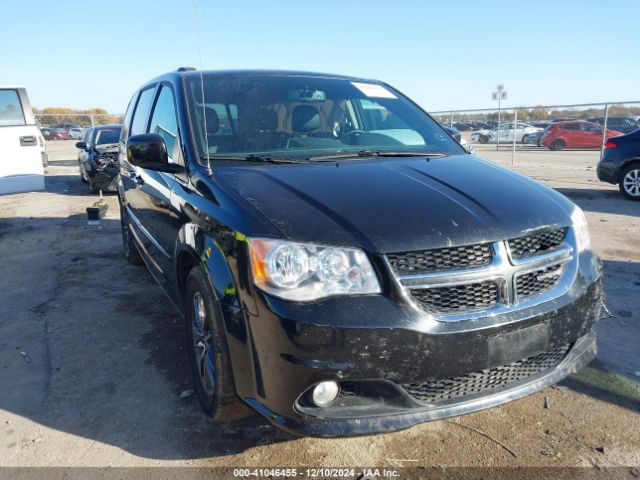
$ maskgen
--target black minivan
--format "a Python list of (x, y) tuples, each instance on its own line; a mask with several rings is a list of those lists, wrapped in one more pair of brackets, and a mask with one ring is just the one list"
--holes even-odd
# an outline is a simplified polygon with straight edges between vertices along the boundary
[(118, 184), (124, 252), (130, 264), (144, 263), (184, 316), (195, 391), (205, 412), (218, 421), (234, 418), (253, 409), (284, 429), (304, 434), (334, 436), (387, 431), (494, 406), (547, 387), (587, 364), (597, 352), (593, 327), (600, 315), (603, 291), (601, 262), (591, 249), (585, 214), (564, 196), (532, 180), (467, 153), (431, 116), (393, 87), (378, 81), (315, 73), (271, 71), (204, 72), (182, 69), (151, 80), (135, 93), (125, 115), (119, 147), (120, 174)]

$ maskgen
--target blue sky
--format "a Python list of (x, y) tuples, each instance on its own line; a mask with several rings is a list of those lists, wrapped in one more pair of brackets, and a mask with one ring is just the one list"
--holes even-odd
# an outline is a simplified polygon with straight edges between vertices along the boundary
[[(385, 80), (431, 111), (452, 108), (492, 108), (491, 94), (497, 83), (505, 84), (509, 97), (504, 106), (598, 102), (608, 100), (640, 100), (640, 1), (636, 0), (556, 0), (510, 1), (492, 0), (324, 0), (315, 2), (240, 0), (200, 0), (202, 39), (202, 66), (206, 69), (253, 68), (284, 68), (339, 73)], [(26, 84), (34, 107), (63, 106), (82, 109), (102, 106), (113, 113), (123, 112), (132, 92), (145, 80), (182, 65), (199, 66), (193, 0), (112, 0), (108, 2), (69, 0), (2, 2), (0, 82)]]

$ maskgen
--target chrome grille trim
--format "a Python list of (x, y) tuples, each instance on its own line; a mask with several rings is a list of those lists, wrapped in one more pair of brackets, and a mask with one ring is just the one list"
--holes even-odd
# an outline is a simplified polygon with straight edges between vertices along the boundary
[[(538, 255), (515, 259), (511, 257), (507, 240), (491, 243), (494, 254), (491, 263), (485, 267), (476, 267), (417, 274), (396, 274), (385, 256), (385, 261), (388, 268), (407, 301), (422, 313), (438, 321), (451, 322), (466, 320), (505, 313), (526, 308), (549, 301), (562, 295), (568, 291), (577, 273), (577, 261), (575, 237), (573, 229), (569, 228), (562, 244), (553, 250)], [(412, 296), (410, 290), (447, 287), (484, 282), (490, 280), (495, 281), (499, 287), (499, 300), (494, 306), (485, 309), (448, 314), (436, 313), (425, 308)], [(548, 268), (552, 266), (563, 267), (560, 276), (552, 287), (540, 293), (526, 297), (518, 297), (516, 290), (517, 276)]]

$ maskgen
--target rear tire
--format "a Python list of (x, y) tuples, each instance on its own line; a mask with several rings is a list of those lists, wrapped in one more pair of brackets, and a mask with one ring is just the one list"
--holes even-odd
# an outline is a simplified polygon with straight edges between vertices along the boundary
[(216, 421), (226, 421), (246, 417), (251, 411), (241, 403), (235, 393), (228, 350), (224, 333), (222, 313), (218, 300), (202, 268), (198, 266), (192, 269), (186, 279), (184, 292), (185, 306), (185, 319), (187, 350), (191, 365), (193, 386), (203, 411)]
[(552, 150), (557, 151), (563, 150), (566, 146), (565, 142), (562, 140), (554, 140), (551, 144), (549, 148)]
[(123, 244), (123, 251), (126, 262), (132, 265), (140, 265), (143, 263), (142, 258), (135, 244), (135, 241), (130, 230), (128, 216), (125, 209), (121, 203), (120, 208), (121, 231)]
[(623, 170), (620, 177), (619, 188), (622, 194), (627, 198), (631, 200), (640, 201), (640, 164), (635, 164), (627, 167)]

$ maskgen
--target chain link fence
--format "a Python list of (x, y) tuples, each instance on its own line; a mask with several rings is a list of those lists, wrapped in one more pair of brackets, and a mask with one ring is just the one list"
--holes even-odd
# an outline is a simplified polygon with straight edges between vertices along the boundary
[(515, 160), (518, 151), (536, 151), (557, 152), (567, 150), (583, 151), (597, 161), (601, 156), (608, 138), (632, 132), (640, 128), (640, 101), (630, 102), (523, 107), (496, 109), (458, 110), (430, 112), (432, 116), (442, 124), (460, 131), (463, 137), (479, 151), (512, 149), (512, 164)]

